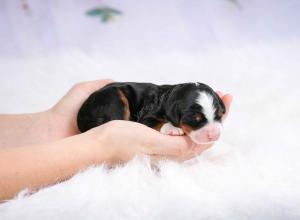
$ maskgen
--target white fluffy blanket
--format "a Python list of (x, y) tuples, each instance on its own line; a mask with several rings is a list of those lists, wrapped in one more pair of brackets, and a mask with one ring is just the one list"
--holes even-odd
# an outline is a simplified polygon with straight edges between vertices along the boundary
[[(299, 133), (300, 113), (298, 81), (299, 59), (296, 55), (300, 49), (299, 44), (295, 42), (287, 44), (272, 44), (269, 48), (265, 46), (219, 51), (218, 56), (199, 57), (204, 66), (194, 65), (189, 56), (181, 55), (180, 60), (184, 63), (189, 63), (189, 72), (203, 73), (199, 75), (190, 73), (190, 79), (213, 83), (223, 77), (223, 82), (219, 82), (217, 87), (232, 92), (235, 98), (230, 115), (225, 125), (222, 140), (195, 160), (181, 165), (167, 160), (161, 163), (159, 173), (151, 170), (147, 159), (136, 159), (123, 166), (108, 171), (101, 166), (91, 168), (78, 174), (68, 181), (43, 189), (28, 197), (24, 191), (17, 198), (0, 205), (0, 219), (254, 219), (300, 219), (300, 196), (299, 157), (300, 149), (298, 137)], [(64, 74), (64, 79), (76, 80), (82, 69), (78, 68), (78, 63), (91, 71), (89, 76), (97, 76), (92, 61), (82, 54), (73, 52), (71, 57), (67, 54), (41, 59), (0, 63), (6, 69), (14, 68), (34, 76), (30, 80), (23, 78), (16, 80), (13, 86), (16, 90), (10, 90), (11, 96), (23, 96), (15, 101), (2, 95), (2, 103), (9, 103), (18, 110), (17, 106), (22, 99), (29, 101), (33, 98), (39, 102), (27, 109), (39, 108), (52, 99), (53, 103), (61, 95), (58, 91), (53, 95), (50, 87), (54, 86), (55, 77), (45, 67), (46, 78), (54, 80), (43, 84), (43, 88), (32, 88), (26, 83), (37, 83), (41, 75), (38, 70), (41, 66), (48, 67), (55, 63), (54, 71), (58, 71), (56, 77), (61, 79), (60, 72)], [(172, 72), (173, 79), (180, 81), (185, 67), (176, 63), (176, 59), (168, 57), (164, 60), (151, 60), (150, 63), (159, 62)], [(130, 63), (109, 63), (109, 60), (104, 60), (105, 69), (123, 69), (122, 74), (130, 73)], [(152, 66), (148, 70), (144, 69), (134, 70), (134, 75), (141, 71), (157, 72)], [(65, 85), (59, 80), (54, 87), (61, 88)], [(289, 58), (284, 60), (283, 54), (288, 54)], [(25, 82), (24, 86), (19, 89), (20, 84)], [(229, 60), (234, 60), (232, 67)], [(76, 66), (69, 67), (70, 62)], [(147, 67), (148, 60), (143, 64)], [(19, 94), (23, 89), (25, 93)]]
[[(71, 15), (68, 10), (63, 10), (48, 2), (48, 6), (51, 12), (58, 11), (49, 21), (49, 26), (33, 27), (19, 15), (11, 16), (10, 21), (14, 28), (9, 29), (15, 38), (12, 44), (9, 37), (5, 40), (2, 48), (5, 52), (0, 53), (0, 95), (1, 99), (0, 112), (9, 113), (39, 111), (50, 107), (77, 81), (101, 78), (112, 78), (118, 81), (151, 81), (157, 83), (174, 83), (186, 81), (197, 81), (204, 82), (219, 90), (232, 93), (234, 100), (230, 114), (225, 124), (222, 138), (215, 146), (194, 160), (179, 164), (169, 161), (161, 161), (160, 172), (154, 171), (150, 168), (147, 158), (133, 160), (124, 166), (109, 170), (102, 167), (93, 167), (79, 173), (68, 181), (47, 187), (28, 197), (25, 190), (15, 198), (0, 205), (0, 220), (27, 219), (156, 219), (300, 219), (300, 145), (299, 141), (300, 119), (299, 89), (300, 57), (300, 42), (296, 38), (290, 37), (261, 42), (253, 40), (246, 44), (242, 43), (237, 47), (225, 46), (221, 42), (215, 47), (205, 47), (205, 42), (195, 50), (174, 50), (170, 49), (187, 36), (195, 34), (192, 28), (178, 20), (177, 13), (168, 13), (175, 22), (167, 31), (157, 32), (166, 44), (153, 44), (152, 36), (156, 36), (151, 28), (152, 17), (147, 19), (147, 12), (134, 15), (142, 18), (136, 20), (132, 28), (125, 26), (131, 19), (129, 12), (125, 24), (116, 23), (117, 29), (112, 26), (102, 27), (97, 36), (102, 38), (95, 51), (89, 41), (85, 43), (91, 46), (87, 52), (70, 45), (84, 45), (84, 37), (77, 31), (73, 37), (67, 35), (70, 27), (77, 30), (76, 25), (72, 25), (77, 7)], [(226, 30), (231, 30), (229, 25), (222, 29), (226, 22), (221, 19), (212, 20), (213, 14), (210, 18), (211, 24), (219, 23), (219, 28), (212, 29), (220, 40), (226, 39)], [(131, 40), (131, 36), (137, 41), (141, 38), (130, 35), (139, 21), (148, 25), (148, 33), (142, 33), (143, 40), (136, 43)], [(181, 34), (176, 41), (169, 41), (164, 38), (169, 31), (173, 33), (179, 26)], [(16, 5), (18, 1), (4, 1), (7, 8), (6, 15)], [(48, 32), (43, 27), (49, 27), (51, 32), (57, 33), (50, 46)], [(164, 13), (158, 9), (163, 6), (148, 2), (163, 19)], [(118, 28), (127, 33), (126, 39), (116, 35)], [(145, 8), (139, 1), (134, 1), (138, 9)], [(62, 43), (66, 48), (52, 46), (58, 42)], [(42, 35), (43, 40), (36, 44), (38, 34)], [(11, 48), (19, 48), (17, 55), (12, 52)], [(245, 10), (245, 15), (255, 18), (249, 11)], [(47, 53), (42, 48), (44, 46), (53, 52)], [(273, 20), (265, 13), (271, 26)], [(81, 27), (85, 30), (90, 28), (88, 24)], [(166, 20), (160, 19), (162, 25), (164, 27)], [(77, 22), (86, 19), (79, 16)], [(244, 24), (249, 21), (242, 16)], [(40, 25), (39, 21), (34, 20), (35, 25)], [(99, 23), (95, 21), (93, 31)], [(97, 38), (93, 37), (93, 43), (97, 42)], [(132, 45), (139, 49), (128, 48)], [(73, 1), (66, 1), (68, 6)], [(278, 16), (277, 21), (283, 26)], [(33, 30), (44, 30), (37, 33)], [(229, 10), (226, 6), (223, 12)], [(38, 10), (41, 14), (46, 11)], [(52, 23), (57, 24), (53, 29)], [(231, 36), (238, 36), (237, 32)], [(101, 53), (103, 47), (105, 52)]]

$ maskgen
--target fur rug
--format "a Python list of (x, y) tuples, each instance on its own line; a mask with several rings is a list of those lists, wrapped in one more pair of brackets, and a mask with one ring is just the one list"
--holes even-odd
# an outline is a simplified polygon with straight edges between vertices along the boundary
[[(137, 158), (123, 166), (108, 170), (101, 166), (93, 167), (79, 173), (68, 181), (45, 188), (30, 196), (26, 195), (26, 191), (21, 192), (16, 198), (0, 205), (0, 220), (19, 219), (255, 219), (300, 219), (300, 195), (299, 158), (300, 149), (298, 137), (300, 112), (298, 80), (299, 66), (299, 42), (282, 43), (278, 42), (268, 45), (259, 45), (232, 50), (224, 49), (203, 56), (193, 57), (186, 54), (170, 54), (166, 56), (139, 60), (139, 64), (135, 66), (132, 60), (124, 61), (101, 58), (101, 62), (78, 51), (61, 52), (55, 55), (42, 58), (33, 57), (26, 60), (0, 60), (1, 70), (11, 71), (12, 75), (5, 75), (1, 81), (1, 101), (8, 104), (0, 107), (2, 112), (34, 111), (49, 107), (49, 103), (54, 102), (75, 82), (82, 79), (102, 78), (108, 69), (112, 72), (111, 77), (120, 81), (125, 80), (154, 81), (165, 84), (163, 72), (172, 72), (172, 81), (202, 81), (222, 90), (231, 92), (235, 99), (220, 142), (194, 160), (179, 164), (169, 161), (161, 161), (159, 173), (151, 169), (147, 158)], [(146, 75), (140, 76), (141, 71)], [(7, 85), (9, 81), (15, 83)]]
[[(299, 76), (300, 71), (299, 10), (299, 3), (295, 1), (266, 0), (238, 1), (203, 0), (199, 1), (151, 1), (106, 1), (109, 5), (125, 12), (111, 24), (102, 24), (98, 19), (85, 16), (85, 11), (99, 4), (97, 0), (83, 1), (34, 1), (0, 0), (0, 83), (1, 113), (19, 113), (41, 111), (53, 105), (77, 82), (102, 78), (112, 78), (117, 81), (142, 81), (162, 84), (198, 81), (206, 83), (216, 89), (233, 94), (234, 100), (230, 114), (226, 121), (221, 139), (215, 146), (193, 160), (180, 164), (169, 161), (160, 161), (159, 172), (151, 169), (147, 158), (136, 158), (125, 165), (108, 171), (104, 166), (92, 167), (79, 173), (69, 180), (43, 189), (31, 195), (24, 190), (15, 198), (0, 205), (0, 220), (101, 219), (138, 219), (175, 219), (259, 219), (292, 220), (300, 219), (300, 143), (298, 138), (300, 129)], [(238, 7), (231, 2), (238, 2)]]

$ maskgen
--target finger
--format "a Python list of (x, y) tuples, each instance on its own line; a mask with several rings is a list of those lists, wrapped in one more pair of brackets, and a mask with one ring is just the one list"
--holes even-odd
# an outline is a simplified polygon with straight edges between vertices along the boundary
[(231, 104), (233, 97), (229, 94), (223, 95), (225, 94), (220, 91), (216, 91), (217, 95), (221, 98), (224, 103), (226, 109), (226, 113), (223, 115), (222, 120), (223, 121), (227, 118)]
[(103, 79), (99, 80), (96, 80), (87, 82), (89, 83), (90, 90), (93, 91), (94, 91), (101, 88), (102, 87), (110, 83), (111, 83), (115, 82), (111, 79)]
[(151, 155), (150, 154), (151, 164), (156, 164), (160, 161), (169, 160), (180, 162), (182, 162), (190, 159), (196, 156), (197, 156), (191, 149), (190, 151), (183, 153), (185, 154), (175, 155)]
[(160, 161), (165, 161), (169, 159), (170, 158), (164, 157), (166, 156), (156, 155), (151, 155), (150, 158), (150, 162), (152, 166), (156, 167), (156, 165), (158, 165)]
[(226, 119), (229, 113), (231, 105), (233, 98), (233, 96), (229, 94), (227, 94), (221, 97), (221, 98), (224, 103), (226, 109), (226, 113), (223, 115), (222, 120), (223, 121)]
[(177, 157), (180, 155), (185, 154), (188, 150), (192, 148), (192, 143), (190, 139), (186, 136), (173, 136), (165, 135), (158, 133), (158, 134), (157, 138), (153, 138), (151, 142), (151, 147), (149, 147), (150, 150), (152, 155), (158, 155), (168, 157)]
[(183, 162), (189, 160), (198, 156), (204, 151), (213, 146), (213, 142), (212, 144), (205, 144), (197, 145), (193, 146), (187, 150), (184, 154), (178, 155), (177, 157), (173, 157), (169, 159), (176, 160), (178, 162)]
[(155, 142), (158, 144), (153, 145), (152, 151), (152, 155), (161, 156), (171, 159), (179, 161), (183, 161), (191, 158), (198, 155), (203, 151), (211, 147), (214, 144), (199, 144), (197, 145), (190, 140), (191, 139), (186, 136), (174, 136), (162, 135), (164, 138), (159, 141)]
[(199, 155), (204, 151), (213, 146), (214, 143), (206, 144), (195, 144), (195, 142), (186, 154), (181, 156), (181, 157), (178, 159), (182, 162), (193, 158)]
[(194, 153), (197, 155), (199, 155), (204, 151), (210, 148), (214, 145), (214, 143), (211, 143), (207, 144), (195, 145), (193, 148)]
[(217, 95), (221, 98), (223, 95), (224, 94), (220, 91), (216, 91)]
[(89, 83), (98, 84), (100, 85), (101, 84), (111, 83), (115, 81), (111, 79), (101, 79), (99, 80), (95, 80), (89, 81)]

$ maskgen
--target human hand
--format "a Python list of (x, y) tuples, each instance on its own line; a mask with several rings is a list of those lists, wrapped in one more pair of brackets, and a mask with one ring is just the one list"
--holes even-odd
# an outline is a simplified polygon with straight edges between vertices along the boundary
[(84, 82), (79, 83), (73, 86), (61, 100), (54, 106), (45, 113), (48, 115), (49, 123), (50, 138), (54, 140), (78, 134), (80, 133), (77, 126), (77, 114), (83, 102), (87, 99), (90, 94), (108, 84), (114, 82), (108, 78), (103, 80), (99, 80)]
[[(112, 121), (83, 133), (78, 135), (74, 135), (80, 133), (77, 129), (76, 120), (77, 112), (84, 100), (94, 91), (112, 81), (109, 80), (100, 80), (98, 81), (77, 84), (63, 97), (59, 103), (49, 110), (45, 112), (17, 115), (2, 115), (0, 126), (4, 132), (0, 133), (0, 149), (1, 145), (5, 147), (0, 150), (0, 177), (0, 188), (4, 189), (0, 194), (0, 201), (6, 199), (12, 198), (16, 193), (25, 188), (35, 190), (50, 184), (70, 178), (73, 174), (94, 164), (105, 163), (112, 165), (122, 162), (126, 162), (136, 155), (148, 155), (154, 160), (165, 158), (180, 161), (187, 160), (199, 154), (213, 145), (209, 144), (196, 145), (186, 136), (172, 136), (164, 135), (153, 129), (141, 124), (129, 121)], [(222, 99), (226, 107), (227, 111), (222, 120), (224, 120), (228, 114), (232, 98), (230, 95), (225, 95), (218, 93)], [(62, 138), (70, 135), (74, 136), (67, 138)], [(22, 161), (22, 163), (16, 163), (16, 161)]]
[[(111, 165), (128, 161), (137, 155), (149, 155), (153, 160), (164, 158), (180, 161), (184, 161), (192, 158), (198, 155), (207, 149), (213, 146), (213, 143), (196, 145), (186, 136), (172, 136), (164, 135), (155, 130), (148, 127), (142, 124), (134, 122), (121, 120), (114, 120), (92, 129), (83, 134), (86, 138), (86, 140), (93, 140), (93, 144), (89, 145), (93, 148), (94, 156), (95, 156), (94, 160), (98, 163), (105, 161), (107, 163)], [(227, 117), (232, 99), (232, 96), (228, 94), (224, 95), (219, 92), (218, 94), (225, 104), (227, 111), (223, 118), (223, 121)]]
[[(197, 145), (190, 141), (189, 137), (169, 137), (161, 134), (153, 129), (137, 123), (125, 121), (115, 121), (113, 122), (109, 122), (99, 127), (92, 129), (91, 133), (102, 138), (105, 143), (106, 149), (106, 155), (109, 155), (107, 160), (112, 161), (127, 161), (135, 155), (142, 154), (146, 154), (155, 157), (164, 157), (181, 161), (187, 160), (199, 154), (206, 149), (211, 147), (214, 144), (205, 144)], [(53, 107), (47, 112), (50, 116), (49, 119), (51, 124), (50, 129), (52, 131), (53, 139), (57, 139), (75, 135), (80, 133), (77, 127), (77, 112), (82, 104), (90, 94), (109, 83), (114, 82), (111, 80), (97, 80), (95, 81), (79, 83), (72, 87), (66, 95)], [(227, 110), (221, 121), (224, 121), (229, 112), (232, 96), (228, 94), (224, 95), (222, 92), (217, 92), (223, 101)]]
[(224, 93), (220, 91), (216, 91), (216, 92), (218, 95), (222, 100), (225, 106), (226, 111), (222, 118), (222, 122), (224, 122), (224, 121), (227, 117), (228, 116), (231, 105), (233, 99), (232, 95), (228, 94), (224, 94)]

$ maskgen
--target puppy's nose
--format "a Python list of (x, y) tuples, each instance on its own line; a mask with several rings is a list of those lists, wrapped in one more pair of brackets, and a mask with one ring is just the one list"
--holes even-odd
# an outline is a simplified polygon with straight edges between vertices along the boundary
[(204, 126), (204, 127), (194, 131), (190, 132), (189, 135), (193, 141), (194, 142), (200, 144), (204, 143), (217, 141), (221, 134), (221, 125), (217, 123), (211, 123)]
[(220, 128), (218, 126), (212, 125), (208, 125), (205, 129), (206, 136), (209, 141), (213, 141), (217, 140), (220, 136)]
[(220, 132), (217, 130), (211, 130), (207, 132), (207, 138), (211, 141), (217, 140), (220, 136)]

